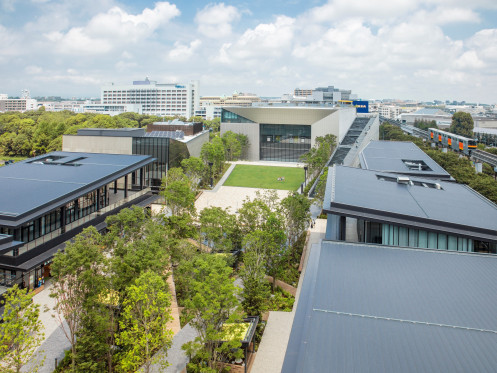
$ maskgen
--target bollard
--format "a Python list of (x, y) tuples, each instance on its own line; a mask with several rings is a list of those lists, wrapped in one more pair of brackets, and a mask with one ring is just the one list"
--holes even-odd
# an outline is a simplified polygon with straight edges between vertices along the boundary
[(58, 360), (56, 357), (55, 359), (55, 368), (56, 370), (58, 364)]

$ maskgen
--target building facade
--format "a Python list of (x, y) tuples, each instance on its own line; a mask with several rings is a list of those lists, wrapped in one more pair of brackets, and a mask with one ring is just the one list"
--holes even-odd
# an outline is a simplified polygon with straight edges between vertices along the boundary
[(248, 159), (252, 161), (264, 160), (271, 161), (298, 162), (301, 155), (306, 154), (314, 144), (316, 137), (331, 134), (337, 136), (337, 142), (340, 142), (347, 132), (356, 117), (356, 108), (335, 108), (331, 109), (304, 107), (258, 107), (244, 108), (238, 107), (236, 108), (223, 108), (221, 120), (221, 135), (229, 131), (246, 135), (249, 141)]
[(193, 81), (185, 85), (179, 84), (160, 84), (147, 78), (142, 81), (135, 81), (130, 85), (115, 85), (111, 83), (102, 87), (101, 92), (101, 104), (130, 104), (141, 105), (143, 114), (162, 116), (182, 116), (189, 118), (195, 115), (195, 111), (199, 109), (198, 81)]
[[(146, 174), (146, 186), (151, 187), (154, 192), (158, 191), (161, 185), (161, 181), (170, 167), (179, 167), (182, 160), (191, 156), (200, 157), (202, 145), (209, 141), (209, 131), (200, 131), (193, 133), (194, 129), (200, 129), (193, 124), (174, 121), (168, 124), (155, 123), (149, 127), (150, 132), (145, 132), (144, 128), (103, 129), (93, 128), (78, 130), (78, 135), (64, 135), (62, 149), (66, 151), (72, 151), (111, 154), (150, 155), (155, 159), (143, 169)], [(192, 135), (185, 134), (191, 131)]]
[(65, 243), (87, 226), (103, 223), (106, 216), (117, 212), (121, 209), (132, 204), (139, 204), (151, 197), (150, 188), (145, 187), (148, 182), (145, 168), (154, 161), (151, 156), (80, 153), (65, 152), (53, 152), (0, 168), (0, 293), (16, 283), (27, 288), (35, 288), (40, 286), (40, 279), (48, 276), (50, 271), (50, 263), (56, 252), (64, 248)]

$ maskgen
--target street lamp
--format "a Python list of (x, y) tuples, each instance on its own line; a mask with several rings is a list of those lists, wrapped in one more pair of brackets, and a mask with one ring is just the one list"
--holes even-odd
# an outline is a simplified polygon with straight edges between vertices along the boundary
[(307, 176), (308, 166), (304, 166), (305, 175), (305, 179), (304, 182), (306, 186), (307, 184)]
[(213, 186), (213, 177), (212, 170), (213, 162), (208, 162), (208, 164), (210, 168), (210, 185), (212, 189)]

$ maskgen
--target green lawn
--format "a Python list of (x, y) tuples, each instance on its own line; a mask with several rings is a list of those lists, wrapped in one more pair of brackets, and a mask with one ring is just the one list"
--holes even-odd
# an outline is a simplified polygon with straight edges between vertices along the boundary
[[(249, 165), (236, 165), (228, 178), (223, 185), (228, 186), (249, 187), (266, 189), (297, 190), (304, 180), (304, 168), (290, 167), (261, 166)], [(278, 178), (284, 178), (284, 180), (278, 181)]]

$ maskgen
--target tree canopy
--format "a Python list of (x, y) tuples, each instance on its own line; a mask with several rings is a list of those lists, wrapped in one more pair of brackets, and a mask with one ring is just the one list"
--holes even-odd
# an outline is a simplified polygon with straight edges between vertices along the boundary
[(449, 128), (449, 132), (470, 138), (474, 138), (473, 137), (474, 122), (471, 114), (464, 112), (456, 112), (452, 118), (452, 122)]

